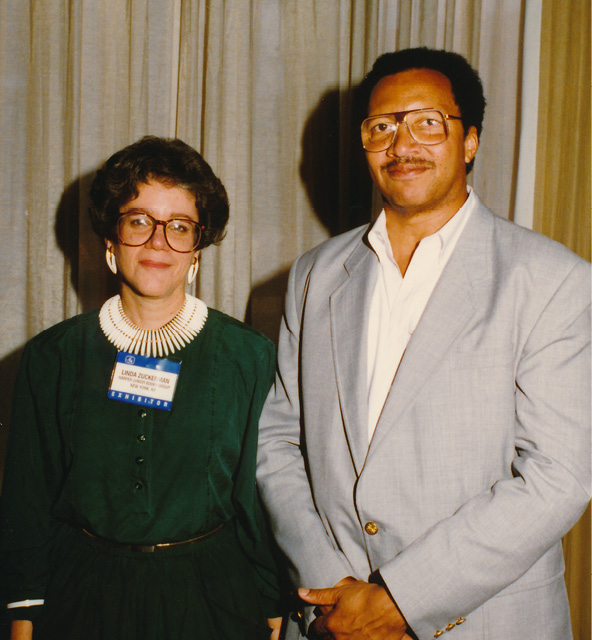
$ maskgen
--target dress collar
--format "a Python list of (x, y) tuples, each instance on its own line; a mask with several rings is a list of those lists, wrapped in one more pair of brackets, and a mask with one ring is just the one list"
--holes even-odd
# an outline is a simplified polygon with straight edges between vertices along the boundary
[(169, 322), (157, 329), (143, 329), (134, 324), (126, 315), (123, 309), (120, 294), (105, 301), (99, 313), (100, 326), (105, 336), (118, 350), (151, 357), (165, 357), (186, 346), (202, 330), (208, 315), (208, 308), (204, 302), (185, 293), (185, 301), (181, 309)]

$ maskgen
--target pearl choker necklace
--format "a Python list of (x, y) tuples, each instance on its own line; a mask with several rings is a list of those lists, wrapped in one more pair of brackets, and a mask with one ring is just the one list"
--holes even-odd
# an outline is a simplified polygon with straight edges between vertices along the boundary
[(174, 318), (158, 329), (142, 329), (129, 320), (123, 309), (121, 298), (117, 295), (107, 300), (103, 305), (99, 313), (100, 327), (107, 338), (118, 350), (151, 357), (164, 357), (182, 348), (192, 340), (202, 329), (207, 318), (208, 310), (204, 302), (186, 293), (184, 305)]

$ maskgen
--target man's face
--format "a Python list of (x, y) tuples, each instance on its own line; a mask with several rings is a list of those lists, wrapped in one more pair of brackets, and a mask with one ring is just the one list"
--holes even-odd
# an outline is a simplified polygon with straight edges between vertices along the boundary
[[(390, 209), (398, 214), (407, 216), (424, 213), (450, 217), (460, 208), (466, 199), (466, 164), (474, 157), (478, 146), (478, 138), (475, 128), (471, 127), (465, 138), (461, 120), (448, 120), (449, 136), (444, 142), (434, 145), (421, 145), (412, 138), (405, 124), (400, 124), (393, 142), (387, 150), (378, 152), (365, 152), (372, 178), (382, 195), (387, 213)], [(382, 78), (374, 88), (369, 101), (368, 116), (392, 113), (414, 109), (434, 108), (453, 116), (460, 116), (460, 110), (455, 102), (449, 80), (438, 72), (427, 69), (412, 69)]]

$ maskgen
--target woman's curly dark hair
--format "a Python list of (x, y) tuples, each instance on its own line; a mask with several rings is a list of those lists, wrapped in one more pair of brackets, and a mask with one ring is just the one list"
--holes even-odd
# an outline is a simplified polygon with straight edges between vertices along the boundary
[(184, 188), (194, 195), (200, 222), (204, 227), (198, 249), (202, 249), (223, 239), (229, 215), (229, 204), (225, 188), (207, 163), (197, 151), (179, 139), (170, 139), (152, 136), (145, 137), (113, 154), (98, 171), (92, 183), (90, 194), (91, 199), (90, 216), (92, 227), (100, 237), (117, 242), (116, 225), (122, 207), (138, 195), (138, 186), (153, 180), (172, 187)]
[[(412, 69), (428, 69), (436, 71), (447, 77), (450, 82), (454, 99), (459, 108), (465, 136), (471, 126), (475, 127), (479, 138), (481, 134), (486, 103), (482, 84), (478, 74), (462, 55), (448, 51), (423, 47), (418, 47), (382, 54), (375, 62), (372, 69), (367, 75), (361, 84), (359, 90), (359, 102), (358, 107), (361, 111), (361, 118), (366, 117), (369, 100), (373, 89), (383, 77), (396, 74), (400, 72)], [(474, 160), (467, 164), (467, 173), (471, 170)]]

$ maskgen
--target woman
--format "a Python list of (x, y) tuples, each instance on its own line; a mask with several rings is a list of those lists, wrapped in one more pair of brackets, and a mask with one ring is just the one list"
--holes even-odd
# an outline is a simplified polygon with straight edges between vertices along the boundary
[(91, 218), (95, 231), (105, 240), (107, 265), (120, 278), (120, 293), (96, 311), (76, 316), (41, 333), (27, 344), (17, 382), (2, 501), (2, 561), (13, 638), (132, 639), (265, 639), (278, 636), (276, 576), (254, 478), (258, 416), (274, 375), (274, 346), (262, 335), (185, 293), (185, 282), (195, 278), (201, 249), (222, 239), (229, 212), (225, 189), (199, 154), (182, 141), (147, 137), (114, 154), (98, 172), (91, 189)]

